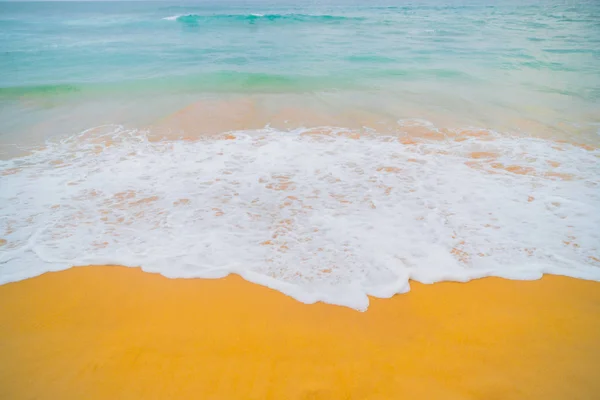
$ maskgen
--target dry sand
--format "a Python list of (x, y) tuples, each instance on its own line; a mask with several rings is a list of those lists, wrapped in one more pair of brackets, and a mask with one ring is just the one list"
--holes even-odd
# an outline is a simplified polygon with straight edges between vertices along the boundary
[(467, 283), (443, 283), (428, 285), (412, 283), (412, 292), (389, 299), (373, 299), (367, 313), (325, 304), (306, 305), (267, 288), (249, 283), (234, 275), (222, 280), (174, 280), (122, 267), (79, 267), (0, 287), (0, 398), (5, 399), (338, 399), (600, 399), (600, 283), (553, 276), (529, 282), (489, 278)]

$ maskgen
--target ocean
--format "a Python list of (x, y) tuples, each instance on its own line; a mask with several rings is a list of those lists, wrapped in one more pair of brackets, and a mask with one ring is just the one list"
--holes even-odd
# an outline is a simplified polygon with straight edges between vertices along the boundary
[(410, 279), (428, 283), (498, 276), (513, 279), (538, 279), (544, 272), (600, 281), (600, 18), (598, 1), (352, 1), (225, 1), (183, 2), (0, 2), (0, 284), (74, 266), (112, 264), (135, 266), (173, 278), (217, 278), (233, 272), (308, 303), (322, 301), (365, 310), (370, 296), (387, 297), (408, 291)]

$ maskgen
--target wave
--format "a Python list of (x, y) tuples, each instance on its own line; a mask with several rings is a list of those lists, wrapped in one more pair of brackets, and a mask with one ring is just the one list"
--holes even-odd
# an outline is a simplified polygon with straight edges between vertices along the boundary
[[(268, 93), (291, 92), (306, 92), (333, 89), (358, 87), (359, 78), (352, 78), (342, 74), (337, 76), (323, 75), (282, 74), (276, 73), (244, 72), (221, 70), (223, 71), (201, 73), (187, 76), (175, 76), (112, 82), (105, 82), (69, 83), (49, 85), (30, 85), (6, 87), (0, 87), (0, 98), (8, 98), (83, 95), (110, 95), (118, 93), (171, 93), (176, 92), (232, 93), (259, 92)], [(223, 63), (229, 62), (225, 59)]]
[(279, 21), (328, 23), (346, 21), (360, 21), (366, 19), (363, 17), (354, 17), (334, 15), (302, 14), (291, 13), (289, 14), (262, 14), (258, 13), (242, 14), (226, 14), (202, 15), (190, 13), (191, 14), (182, 14), (174, 15), (162, 18), (164, 20), (173, 21), (177, 21), (181, 23), (192, 25), (196, 25), (200, 23), (208, 23), (221, 21), (242, 22), (247, 22), (252, 23), (260, 21)]
[(60, 95), (78, 93), (82, 91), (82, 86), (74, 84), (48, 84), (46, 85), (30, 85), (6, 87), (0, 87), (0, 98), (5, 97), (39, 96), (43, 96)]
[(114, 126), (98, 127), (47, 145), (29, 156), (0, 161), (3, 189), (0, 193), (0, 284), (74, 266), (115, 264), (135, 266), (173, 278), (218, 278), (234, 272), (251, 281), (277, 289), (305, 303), (321, 301), (364, 310), (368, 305), (368, 296), (387, 297), (409, 290), (409, 279), (430, 283), (441, 281), (466, 281), (487, 276), (497, 276), (511, 279), (538, 279), (544, 272), (600, 281), (600, 244), (599, 151), (533, 138), (507, 136), (484, 130), (441, 130), (426, 121), (399, 120), (399, 130), (422, 130), (424, 136), (384, 135), (332, 127), (279, 131), (272, 129), (239, 131), (197, 141), (150, 141), (145, 132)]
[(116, 93), (153, 93), (158, 91), (171, 93), (175, 92), (244, 93), (249, 91), (268, 93), (291, 92), (297, 93), (341, 89), (353, 89), (362, 88), (369, 84), (376, 84), (382, 81), (387, 82), (431, 77), (440, 79), (474, 81), (475, 77), (465, 72), (453, 69), (395, 68), (388, 68), (395, 60), (394, 58), (368, 54), (345, 57), (347, 61), (360, 66), (365, 65), (371, 68), (355, 71), (338, 71), (334, 74), (316, 75), (297, 73), (246, 72), (227, 70), (233, 64), (242, 65), (248, 61), (243, 57), (222, 57), (217, 63), (223, 66), (221, 71), (199, 73), (182, 76), (168, 76), (157, 78), (136, 79), (132, 77), (128, 80), (109, 82), (60, 83), (49, 85), (31, 85), (0, 87), (0, 98), (59, 96), (66, 96), (79, 94), (102, 95), (110, 95)]

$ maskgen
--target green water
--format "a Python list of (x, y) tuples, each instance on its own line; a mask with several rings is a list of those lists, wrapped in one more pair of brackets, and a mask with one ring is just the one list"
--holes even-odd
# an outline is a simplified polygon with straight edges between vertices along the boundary
[(550, 130), (564, 131), (594, 139), (598, 136), (600, 85), (600, 5), (597, 1), (570, 3), (559, 1), (467, 1), (391, 1), (365, 2), (342, 0), (317, 2), (265, 1), (246, 2), (236, 1), (190, 3), (146, 2), (0, 2), (0, 133), (19, 130), (23, 106), (39, 120), (45, 118), (49, 108), (71, 107), (86, 102), (142, 101), (163, 96), (170, 105), (179, 96), (295, 94), (310, 98), (325, 93), (337, 93), (340, 99), (354, 98), (354, 108), (373, 107), (359, 99), (377, 97), (399, 118), (431, 118), (437, 114), (449, 115), (466, 124), (493, 125), (501, 121), (517, 130), (518, 121), (527, 120)]

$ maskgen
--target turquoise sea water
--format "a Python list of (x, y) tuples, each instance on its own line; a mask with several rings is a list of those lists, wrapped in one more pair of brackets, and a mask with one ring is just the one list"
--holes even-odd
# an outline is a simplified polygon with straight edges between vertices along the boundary
[(592, 141), (598, 133), (600, 94), (600, 3), (593, 1), (574, 2), (558, 1), (364, 1), (338, 0), (334, 1), (238, 1), (173, 3), (147, 2), (0, 2), (0, 102), (12, 112), (2, 114), (4, 129), (9, 130), (11, 115), (20, 114), (14, 99), (24, 99), (47, 108), (74, 101), (124, 98), (151, 98), (188, 95), (222, 94), (341, 94), (334, 104), (356, 97), (353, 107), (357, 109), (374, 108), (372, 98), (362, 103), (361, 95), (376, 97), (384, 104), (378, 107), (392, 118), (450, 116), (460, 124), (517, 129), (524, 120), (537, 131), (586, 135)]
[(511, 279), (536, 279), (547, 273), (600, 281), (600, 2), (596, 1), (430, 0), (223, 1), (205, 2), (0, 2), (0, 284), (85, 264), (137, 266), (173, 278), (216, 278), (232, 273), (283, 292), (303, 302), (323, 301), (365, 310), (370, 296), (387, 297), (410, 290), (410, 279), (428, 283), (496, 276)]

